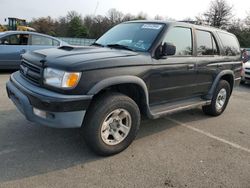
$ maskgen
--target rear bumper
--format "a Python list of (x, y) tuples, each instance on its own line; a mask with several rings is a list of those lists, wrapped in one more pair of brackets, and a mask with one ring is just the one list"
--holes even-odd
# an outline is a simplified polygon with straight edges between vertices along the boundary
[[(31, 84), (25, 80), (20, 76), (19, 72), (15, 72), (17, 73), (12, 74), (10, 79), (6, 85), (7, 92), (9, 97), (17, 107), (22, 114), (30, 121), (38, 123), (44, 125), (57, 128), (74, 128), (81, 127), (86, 111), (91, 100), (93, 96), (87, 95), (66, 95), (60, 94), (35, 86)], [(37, 109), (46, 114), (42, 116), (37, 115), (34, 111), (34, 109)]]

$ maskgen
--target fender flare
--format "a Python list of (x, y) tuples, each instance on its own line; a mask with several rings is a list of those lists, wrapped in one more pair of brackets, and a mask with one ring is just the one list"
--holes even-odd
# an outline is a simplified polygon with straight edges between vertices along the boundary
[(145, 96), (146, 104), (149, 104), (149, 98), (148, 89), (145, 83), (141, 78), (134, 76), (128, 76), (124, 75), (126, 76), (116, 76), (108, 78), (105, 79), (97, 83), (91, 88), (87, 94), (90, 95), (94, 95), (101, 91), (102, 90), (108, 87), (121, 84), (135, 84), (139, 86), (143, 91)]
[[(228, 75), (232, 76), (233, 80), (234, 81), (235, 76), (233, 71), (231, 70), (224, 70), (222, 71), (218, 74), (214, 80), (212, 85), (209, 91), (207, 96), (204, 98), (209, 99), (211, 100), (213, 96), (213, 94), (217, 86), (217, 85), (223, 76)], [(233, 83), (232, 87), (233, 87), (234, 83), (233, 81)], [(230, 89), (232, 90), (232, 88)]]

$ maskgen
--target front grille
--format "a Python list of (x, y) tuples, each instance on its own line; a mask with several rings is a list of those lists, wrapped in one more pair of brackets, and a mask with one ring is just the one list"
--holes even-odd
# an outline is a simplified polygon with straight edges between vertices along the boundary
[(29, 81), (30, 81), (36, 84), (36, 85), (40, 85), (42, 82), (42, 76), (43, 68), (33, 64), (27, 61), (23, 60), (22, 61), (20, 65), (20, 71), (22, 76)]

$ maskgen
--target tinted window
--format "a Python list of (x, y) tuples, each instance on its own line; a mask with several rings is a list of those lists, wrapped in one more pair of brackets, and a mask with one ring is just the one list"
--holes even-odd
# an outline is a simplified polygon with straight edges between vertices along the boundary
[(218, 34), (221, 40), (223, 47), (223, 49), (226, 55), (229, 56), (236, 56), (241, 54), (240, 48), (237, 40), (235, 36), (233, 35), (228, 34), (226, 33), (218, 32)]
[(210, 32), (198, 30), (196, 31), (197, 45), (197, 51), (198, 55), (213, 55), (218, 54), (218, 50), (214, 39)]
[(29, 36), (28, 34), (13, 34), (15, 35), (10, 35), (2, 38), (1, 40), (0, 38), (0, 44), (11, 45), (26, 45), (28, 44), (28, 40)]
[(190, 28), (176, 27), (171, 29), (170, 29), (167, 34), (166, 38), (164, 42), (171, 43), (176, 46), (176, 53), (175, 55), (179, 56), (188, 55), (192, 55), (192, 33)]
[(38, 45), (49, 46), (53, 46), (53, 40), (50, 38), (42, 36), (36, 35), (32, 35), (31, 40), (31, 45)]

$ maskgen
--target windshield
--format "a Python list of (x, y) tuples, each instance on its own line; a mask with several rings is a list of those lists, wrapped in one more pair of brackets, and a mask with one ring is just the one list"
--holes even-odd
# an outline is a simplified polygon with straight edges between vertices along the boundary
[(116, 47), (120, 45), (121, 46), (125, 46), (133, 50), (138, 51), (145, 51), (149, 50), (149, 49), (158, 35), (161, 31), (164, 25), (163, 24), (153, 23), (124, 23), (116, 26), (111, 29), (102, 36), (95, 42), (100, 45), (105, 46)]

